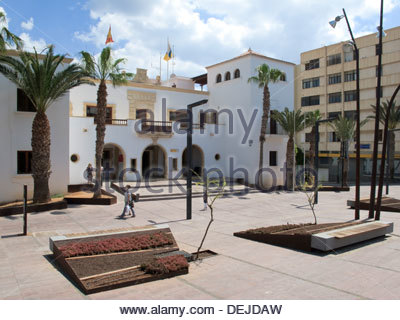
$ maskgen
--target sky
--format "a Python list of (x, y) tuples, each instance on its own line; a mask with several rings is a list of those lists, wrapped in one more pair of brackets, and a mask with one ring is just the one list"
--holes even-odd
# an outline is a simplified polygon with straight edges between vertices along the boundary
[[(154, 77), (159, 74), (160, 56), (166, 53), (168, 39), (175, 52), (174, 73), (178, 75), (192, 77), (206, 72), (205, 67), (237, 56), (249, 49), (274, 58), (299, 63), (300, 53), (306, 51), (336, 42), (350, 40), (345, 20), (340, 21), (334, 29), (327, 23), (345, 9), (354, 33), (356, 37), (375, 32), (379, 22), (379, 0), (224, 0), (79, 0), (0, 0), (0, 9), (6, 12), (9, 30), (24, 39), (26, 49), (31, 51), (34, 46), (39, 52), (49, 44), (55, 45), (55, 51), (79, 59), (79, 51), (84, 50), (96, 55), (104, 48), (109, 26), (111, 26), (114, 42), (112, 46), (115, 57), (127, 59), (125, 68), (134, 73), (137, 67), (148, 69), (149, 76)], [(384, 29), (400, 26), (400, 0), (384, 0)], [(162, 59), (162, 77), (165, 78), (167, 63)], [(172, 68), (171, 61), (168, 69), (171, 74)]]

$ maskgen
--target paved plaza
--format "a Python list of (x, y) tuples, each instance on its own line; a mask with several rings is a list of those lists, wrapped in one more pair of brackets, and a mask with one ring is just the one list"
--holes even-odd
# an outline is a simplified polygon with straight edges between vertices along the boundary
[[(137, 218), (117, 219), (123, 208), (123, 198), (118, 194), (118, 204), (111, 206), (71, 206), (67, 210), (39, 213), (29, 215), (29, 237), (14, 236), (22, 232), (22, 216), (0, 217), (0, 299), (7, 299), (400, 299), (400, 213), (382, 212), (382, 221), (394, 221), (394, 233), (387, 237), (374, 240), (327, 254), (306, 253), (233, 237), (234, 232), (256, 227), (280, 224), (312, 222), (313, 218), (304, 194), (297, 192), (276, 192), (272, 193), (253, 193), (243, 196), (230, 196), (216, 201), (215, 218), (203, 248), (214, 250), (218, 255), (190, 265), (189, 274), (169, 279), (84, 296), (53, 264), (48, 245), (49, 237), (55, 235), (141, 226), (155, 223), (169, 225), (181, 249), (194, 253), (199, 244), (209, 218), (209, 212), (199, 211), (203, 207), (201, 198), (193, 199), (193, 220), (185, 221), (185, 199), (142, 202), (136, 204)], [(336, 222), (352, 220), (354, 212), (346, 207), (346, 200), (354, 196), (354, 188), (350, 192), (334, 193), (321, 191), (316, 209), (319, 222)], [(400, 186), (393, 186), (390, 191), (390, 196), (400, 198)], [(370, 188), (362, 187), (361, 192), (362, 197), (368, 196)], [(362, 218), (367, 218), (367, 212), (362, 210)]]

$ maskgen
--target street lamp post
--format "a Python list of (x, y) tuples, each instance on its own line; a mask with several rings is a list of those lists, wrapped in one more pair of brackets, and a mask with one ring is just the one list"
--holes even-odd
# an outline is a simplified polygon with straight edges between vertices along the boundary
[(188, 126), (187, 131), (187, 146), (186, 151), (187, 149), (187, 181), (186, 204), (186, 219), (189, 220), (192, 218), (192, 170), (193, 166), (192, 147), (193, 122), (193, 115), (192, 110), (193, 108), (207, 103), (209, 100), (205, 99), (194, 103), (187, 105)]
[[(376, 208), (375, 220), (380, 220), (381, 203), (382, 199), (383, 185), (385, 165), (385, 159), (387, 144), (388, 131), (389, 121), (391, 109), (394, 103), (394, 100), (397, 94), (400, 90), (400, 85), (398, 85), (393, 94), (390, 101), (387, 109), (385, 123), (384, 127), (383, 140), (382, 152), (380, 172), (378, 192)], [(379, 109), (377, 108), (377, 112), (375, 113), (379, 113)]]
[(355, 220), (360, 219), (360, 211), (359, 207), (360, 201), (360, 94), (359, 57), (359, 50), (356, 43), (354, 36), (347, 17), (345, 9), (343, 7), (343, 16), (337, 16), (334, 20), (329, 22), (332, 27), (335, 28), (337, 22), (338, 22), (344, 17), (346, 21), (349, 32), (352, 40), (352, 44), (354, 48), (354, 51), (356, 63), (356, 177), (355, 200)]
[(376, 188), (377, 163), (378, 159), (378, 142), (380, 114), (379, 112), (380, 104), (381, 83), (382, 55), (382, 37), (383, 11), (383, 0), (381, 0), (380, 17), (379, 36), (379, 42), (378, 63), (377, 78), (376, 101), (376, 105), (375, 124), (374, 139), (373, 158), (372, 169), (371, 184), (370, 195), (369, 214), (368, 218), (374, 218), (375, 200)]

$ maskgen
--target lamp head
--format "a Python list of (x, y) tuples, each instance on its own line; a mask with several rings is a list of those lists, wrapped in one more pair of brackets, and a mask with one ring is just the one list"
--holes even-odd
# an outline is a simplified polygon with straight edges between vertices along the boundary
[[(377, 26), (377, 30), (378, 30), (376, 37), (379, 38), (379, 34), (380, 26)], [(386, 33), (384, 31), (382, 27), (382, 38), (385, 37), (386, 37)]]
[(337, 23), (338, 22), (345, 16), (343, 15), (339, 16), (336, 16), (336, 18), (328, 23), (330, 24), (332, 28), (335, 28)]

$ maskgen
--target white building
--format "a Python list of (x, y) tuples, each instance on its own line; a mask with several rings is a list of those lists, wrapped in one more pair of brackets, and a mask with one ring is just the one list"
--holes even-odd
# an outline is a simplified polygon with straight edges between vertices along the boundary
[[(193, 159), (195, 171), (201, 173), (203, 169), (219, 169), (227, 178), (242, 179), (251, 184), (255, 183), (258, 166), (260, 125), (262, 113), (262, 90), (254, 83), (248, 83), (248, 78), (256, 74), (255, 68), (263, 63), (283, 71), (287, 78), (270, 86), (272, 110), (281, 110), (285, 107), (292, 109), (294, 104), (294, 64), (260, 55), (250, 50), (244, 54), (229, 60), (207, 67), (207, 74), (192, 79), (174, 76), (162, 83), (157, 79), (148, 79), (145, 69), (138, 69), (134, 80), (125, 86), (115, 87), (108, 85), (107, 108), (107, 120), (103, 166), (110, 169), (111, 179), (116, 180), (122, 177), (126, 181), (138, 180), (142, 176), (152, 175), (170, 179), (180, 178), (186, 162), (186, 132), (179, 129), (182, 124), (178, 120), (186, 117), (182, 110), (189, 104), (206, 99), (208, 103), (193, 109)], [(84, 85), (74, 89), (48, 111), (52, 132), (52, 172), (50, 186), (52, 193), (65, 192), (67, 185), (85, 183), (84, 171), (89, 163), (95, 165), (95, 143), (96, 135), (94, 117), (96, 110), (97, 86)], [(8, 166), (1, 169), (2, 188), (8, 189), (6, 181), (24, 181), (32, 178), (28, 175), (18, 174), (16, 160), (18, 151), (30, 150), (30, 131), (33, 114), (16, 112), (16, 88), (11, 89), (11, 84), (2, 78), (1, 99), (1, 130), (7, 134), (0, 144), (11, 152), (0, 156), (8, 158)], [(263, 181), (268, 185), (283, 185), (287, 137), (280, 128), (270, 123), (264, 149), (264, 167), (271, 171), (263, 174)], [(22, 198), (19, 189), (0, 194), (0, 202)], [(209, 91), (194, 90), (195, 83), (206, 84)], [(6, 129), (2, 123), (6, 119), (7, 125)]]
[[(28, 185), (28, 197), (33, 197), (33, 179), (30, 173), (31, 169), (30, 161), (31, 157), (31, 138), (32, 124), (35, 113), (35, 109), (23, 93), (12, 83), (0, 74), (0, 145), (2, 152), (0, 152), (0, 202), (13, 201), (17, 199), (22, 199), (23, 193), (23, 184)], [(49, 185), (52, 194), (66, 194), (69, 181), (69, 118), (68, 113), (69, 97), (69, 92), (57, 101), (48, 109), (47, 114), (50, 124), (51, 132), (51, 150), (50, 159), (52, 172), (50, 176)], [(69, 63), (73, 59), (65, 59), (65, 63)], [(9, 55), (15, 55), (11, 51)]]

